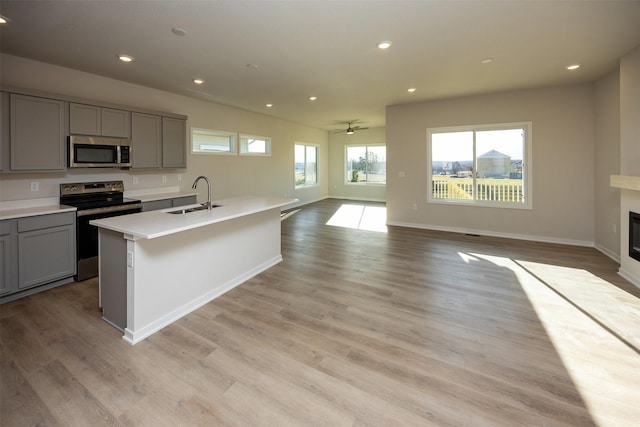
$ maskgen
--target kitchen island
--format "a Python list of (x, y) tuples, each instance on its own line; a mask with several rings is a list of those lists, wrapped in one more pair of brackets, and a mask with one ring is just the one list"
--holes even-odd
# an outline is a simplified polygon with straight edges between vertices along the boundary
[(201, 205), (186, 206), (90, 221), (99, 228), (99, 267), (100, 301), (104, 319), (124, 332), (123, 340), (134, 344), (281, 261), (280, 228), (280, 208), (298, 201), (294, 199), (262, 197), (239, 197), (215, 202), (218, 207), (184, 213), (170, 213)]

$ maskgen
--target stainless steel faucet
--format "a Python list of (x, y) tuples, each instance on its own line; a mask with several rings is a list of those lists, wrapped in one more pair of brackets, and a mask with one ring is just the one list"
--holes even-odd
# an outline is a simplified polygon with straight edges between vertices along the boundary
[(199, 180), (203, 179), (206, 181), (208, 188), (208, 196), (206, 204), (206, 206), (209, 211), (212, 210), (211, 193), (211, 185), (209, 179), (205, 176), (198, 176), (195, 180), (192, 186), (192, 189), (196, 189)]

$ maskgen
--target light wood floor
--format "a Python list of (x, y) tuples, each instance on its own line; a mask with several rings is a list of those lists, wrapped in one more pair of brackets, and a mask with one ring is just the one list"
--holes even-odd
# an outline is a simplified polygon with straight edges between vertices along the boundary
[(519, 426), (640, 426), (640, 292), (616, 274), (617, 264), (593, 249), (392, 227), (385, 233), (324, 225), (344, 200), (327, 200), (304, 207), (282, 223), (283, 262), (133, 347), (122, 341), (120, 333), (100, 319), (96, 279), (69, 285), (0, 306), (1, 426), (85, 426), (98, 425), (165, 426), (192, 425), (223, 426)]

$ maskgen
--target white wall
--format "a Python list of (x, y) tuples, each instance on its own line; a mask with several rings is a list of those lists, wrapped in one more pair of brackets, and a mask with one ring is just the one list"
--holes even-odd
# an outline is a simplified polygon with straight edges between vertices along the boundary
[[(1, 174), (0, 201), (55, 197), (59, 195), (58, 184), (62, 182), (76, 182), (106, 179), (123, 179), (126, 190), (160, 189), (164, 187), (178, 187), (189, 191), (194, 178), (204, 174), (212, 179), (214, 199), (239, 195), (260, 195), (296, 197), (304, 203), (328, 197), (328, 132), (261, 114), (209, 102), (194, 99), (150, 88), (9, 55), (2, 54), (0, 58), (0, 83), (3, 88), (7, 86), (43, 91), (53, 94), (77, 97), (188, 116), (187, 128), (196, 127), (240, 132), (272, 137), (272, 157), (219, 156), (187, 154), (187, 169), (175, 170), (122, 171), (118, 170), (76, 170), (53, 174)], [(296, 140), (320, 145), (320, 186), (298, 191), (294, 189), (293, 146)], [(40, 192), (30, 192), (30, 182), (35, 180), (40, 183)], [(201, 200), (206, 199), (206, 186), (199, 186)], [(138, 176), (139, 184), (133, 185), (133, 176)], [(166, 174), (167, 182), (162, 184), (161, 176)]]
[(386, 186), (376, 185), (367, 185), (347, 183), (345, 178), (346, 160), (346, 145), (385, 144), (386, 142), (385, 128), (369, 128), (371, 129), (359, 130), (348, 136), (346, 132), (336, 133), (331, 133), (329, 137), (329, 190), (331, 197), (357, 200), (386, 201)]
[[(594, 93), (592, 84), (579, 84), (427, 102), (390, 106), (386, 110), (387, 140), (387, 193), (388, 221), (392, 224), (566, 243), (594, 245)], [(426, 129), (432, 127), (495, 123), (517, 122), (532, 121), (533, 167), (533, 209), (502, 209), (467, 206), (455, 206), (427, 203), (426, 146)]]
[(594, 211), (595, 233), (595, 246), (614, 260), (619, 261), (620, 257), (620, 195), (619, 190), (610, 186), (610, 176), (620, 174), (620, 86), (619, 69), (617, 68), (612, 72), (595, 81), (595, 122), (594, 126), (595, 144)]
[[(624, 175), (640, 177), (640, 45), (621, 59), (620, 66), (620, 131), (621, 141), (620, 145), (621, 163), (620, 173)], [(640, 288), (640, 262), (628, 256), (628, 217), (629, 211), (640, 212), (640, 191), (620, 190), (620, 218), (621, 226), (620, 253), (620, 273)]]

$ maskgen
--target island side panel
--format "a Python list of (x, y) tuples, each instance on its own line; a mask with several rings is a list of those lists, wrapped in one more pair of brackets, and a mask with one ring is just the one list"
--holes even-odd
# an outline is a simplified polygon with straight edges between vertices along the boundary
[(103, 312), (103, 319), (117, 328), (123, 331), (126, 326), (127, 318), (127, 243), (122, 233), (100, 228), (99, 231), (99, 273), (100, 305)]
[(134, 344), (259, 273), (281, 261), (280, 210), (275, 208), (269, 210), (153, 239), (128, 240), (128, 251), (135, 253), (133, 267), (128, 269), (127, 285), (128, 289), (127, 326), (124, 339)]

